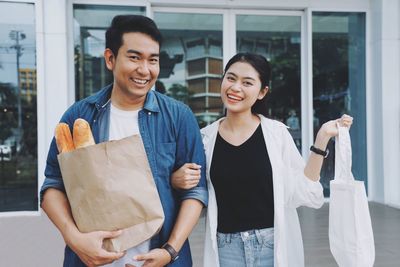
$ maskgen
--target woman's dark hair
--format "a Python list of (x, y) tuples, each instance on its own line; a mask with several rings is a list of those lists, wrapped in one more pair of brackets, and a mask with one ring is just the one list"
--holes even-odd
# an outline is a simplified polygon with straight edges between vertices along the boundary
[[(257, 72), (259, 76), (261, 82), (261, 86), (260, 90), (263, 89), (270, 84), (271, 72), (271, 68), (270, 64), (265, 57), (261, 55), (253, 53), (238, 53), (230, 59), (225, 67), (224, 71), (224, 75), (233, 64), (237, 62), (242, 62), (250, 64)], [(257, 114), (261, 114), (268, 117), (268, 112), (266, 102), (266, 96), (264, 98), (255, 102), (251, 109), (253, 113)]]
[(159, 30), (153, 20), (147, 17), (139, 15), (118, 15), (113, 18), (110, 26), (107, 30), (105, 34), (106, 44), (106, 48), (109, 48), (113, 53), (115, 57), (117, 57), (118, 51), (122, 44), (122, 37), (124, 33), (137, 32), (141, 33), (146, 34), (159, 44), (160, 48), (162, 43), (162, 36)]

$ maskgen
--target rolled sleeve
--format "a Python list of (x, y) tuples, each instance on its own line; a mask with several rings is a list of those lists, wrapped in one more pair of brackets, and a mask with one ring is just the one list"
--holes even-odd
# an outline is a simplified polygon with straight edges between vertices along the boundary
[(62, 191), (64, 194), (65, 192), (65, 190), (64, 185), (61, 178), (51, 177), (46, 177), (44, 182), (41, 188), (40, 193), (40, 203), (42, 203), (44, 194), (47, 189), (52, 188)]
[(200, 130), (196, 120), (193, 114), (187, 106), (179, 128), (179, 135), (177, 139), (177, 157), (175, 169), (180, 168), (183, 164), (191, 162), (201, 165), (201, 177), (197, 186), (188, 190), (179, 191), (181, 200), (190, 199), (196, 199), (203, 203), (204, 207), (208, 205), (208, 193), (205, 173), (206, 171), (206, 161), (204, 148), (200, 133)]
[(202, 187), (196, 187), (190, 190), (186, 190), (181, 192), (181, 199), (182, 201), (188, 199), (195, 199), (199, 201), (206, 207), (208, 206), (208, 191), (206, 188)]

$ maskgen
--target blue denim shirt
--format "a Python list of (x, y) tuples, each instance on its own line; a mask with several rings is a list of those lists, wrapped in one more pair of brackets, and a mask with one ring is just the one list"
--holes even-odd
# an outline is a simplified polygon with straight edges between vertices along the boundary
[[(176, 220), (181, 201), (185, 199), (196, 199), (200, 201), (206, 206), (208, 201), (208, 196), (205, 173), (201, 172), (201, 180), (195, 188), (189, 190), (175, 191), (170, 184), (170, 174), (187, 162), (194, 162), (202, 166), (202, 170), (206, 170), (204, 149), (196, 119), (190, 109), (185, 105), (169, 97), (151, 90), (147, 95), (143, 108), (139, 113), (139, 128), (152, 172), (157, 187), (164, 212), (165, 220), (161, 230), (151, 241), (151, 248), (161, 247), (168, 240)], [(103, 142), (108, 140), (110, 110), (110, 100), (112, 85), (109, 85), (93, 95), (75, 103), (62, 115), (61, 122), (67, 123), (71, 130), (75, 119), (82, 118), (90, 123), (96, 143)], [(53, 137), (49, 150), (45, 172), (45, 180), (40, 192), (41, 200), (46, 189), (55, 188), (65, 192), (64, 186), (57, 158), (58, 150)], [(179, 260), (167, 266), (185, 267), (192, 266), (191, 256), (188, 242), (187, 240), (179, 253)], [(84, 266), (77, 255), (67, 246), (65, 251), (64, 266), (73, 267)]]

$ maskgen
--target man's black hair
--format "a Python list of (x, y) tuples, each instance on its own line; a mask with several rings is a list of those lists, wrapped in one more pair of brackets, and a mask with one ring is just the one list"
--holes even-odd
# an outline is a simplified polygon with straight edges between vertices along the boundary
[(109, 48), (113, 53), (115, 57), (117, 57), (118, 51), (121, 46), (123, 41), (122, 38), (123, 34), (133, 32), (139, 32), (147, 35), (159, 44), (160, 48), (162, 43), (162, 36), (159, 30), (153, 20), (147, 17), (140, 15), (118, 15), (113, 18), (110, 26), (107, 30), (105, 34), (106, 44), (106, 48)]

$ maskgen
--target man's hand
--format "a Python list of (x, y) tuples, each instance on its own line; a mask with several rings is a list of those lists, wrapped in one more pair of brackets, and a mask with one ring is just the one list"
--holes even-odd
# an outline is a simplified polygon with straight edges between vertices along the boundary
[(103, 249), (102, 245), (104, 239), (110, 238), (114, 238), (120, 235), (123, 232), (120, 230), (118, 231), (99, 231), (87, 233), (75, 233), (71, 238), (71, 242), (68, 242), (68, 244), (71, 248), (88, 267), (92, 267), (107, 264), (112, 262), (124, 256), (125, 252), (109, 252)]
[[(171, 261), (171, 257), (169, 253), (164, 249), (157, 248), (152, 250), (145, 254), (135, 256), (133, 260), (140, 261), (144, 261), (144, 263), (141, 267), (162, 267), (166, 265)], [(126, 264), (125, 267), (137, 267), (135, 266), (130, 264)]]
[(181, 189), (190, 189), (194, 187), (199, 183), (201, 176), (201, 165), (200, 165), (193, 163), (186, 163), (172, 174), (171, 181), (173, 188), (180, 190)]

